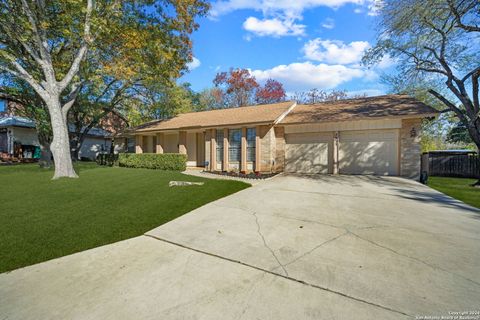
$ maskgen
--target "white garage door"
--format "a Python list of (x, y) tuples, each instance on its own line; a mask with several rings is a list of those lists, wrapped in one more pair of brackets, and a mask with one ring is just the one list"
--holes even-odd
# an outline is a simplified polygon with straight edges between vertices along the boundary
[(329, 133), (296, 133), (294, 134), (286, 134), (285, 167), (285, 172), (308, 173), (331, 173), (331, 164), (329, 160), (331, 157), (333, 138), (333, 134)]
[(345, 174), (365, 174), (388, 175), (398, 175), (398, 130), (371, 130), (367, 131), (362, 131), (340, 132), (339, 160), (339, 172)]

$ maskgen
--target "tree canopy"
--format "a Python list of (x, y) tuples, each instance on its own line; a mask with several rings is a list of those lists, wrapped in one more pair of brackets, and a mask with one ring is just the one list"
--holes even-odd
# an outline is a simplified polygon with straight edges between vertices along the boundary
[(407, 0), (401, 1), (383, 0), (379, 9), (379, 26), (378, 39), (376, 45), (367, 51), (363, 61), (367, 64), (375, 64), (387, 54), (398, 61), (398, 78), (414, 87), (427, 85), (428, 92), (440, 102), (442, 110), (454, 113), (467, 129), (474, 143), (480, 148), (480, 119), (479, 90), (480, 64), (480, 2), (476, 0)]
[[(186, 64), (192, 59), (190, 34), (199, 27), (195, 18), (206, 14), (209, 7), (207, 1), (187, 0), (167, 0), (163, 1), (145, 0), (108, 0), (104, 1), (80, 0), (44, 1), (0, 0), (0, 73), (7, 74), (27, 83), (45, 103), (52, 125), (53, 137), (51, 148), (55, 162), (55, 178), (64, 176), (75, 177), (69, 150), (67, 115), (80, 94), (100, 84), (108, 87), (108, 94), (100, 99), (108, 100), (115, 96), (117, 91), (134, 92), (138, 87), (151, 88), (152, 83), (170, 86), (186, 71)], [(96, 100), (98, 95), (90, 98)]]

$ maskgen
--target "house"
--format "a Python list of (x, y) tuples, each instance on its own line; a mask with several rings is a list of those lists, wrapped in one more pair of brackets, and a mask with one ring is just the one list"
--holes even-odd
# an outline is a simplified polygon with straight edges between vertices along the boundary
[(285, 102), (273, 104), (181, 114), (171, 119), (150, 122), (136, 128), (134, 132), (136, 140), (136, 153), (182, 153), (188, 156), (187, 166), (205, 167), (208, 171), (228, 171), (283, 172), (313, 174), (321, 173), (330, 174), (367, 174), (403, 176), (413, 178), (418, 177), (420, 169), (420, 136), (422, 119), (434, 117), (437, 113), (434, 109), (407, 95), (385, 95), (381, 96), (321, 103), (313, 105), (298, 105), (294, 102)]
[[(38, 159), (40, 156), (40, 146), (34, 120), (18, 116), (15, 111), (19, 107), (17, 103), (2, 96), (0, 99), (0, 158), (7, 159), (20, 159), (24, 160), (33, 159)], [(97, 155), (103, 151), (109, 151), (112, 141), (112, 134), (109, 132), (100, 128), (92, 128), (89, 132), (79, 152), (79, 157), (95, 160)], [(73, 126), (71, 130), (73, 133)]]

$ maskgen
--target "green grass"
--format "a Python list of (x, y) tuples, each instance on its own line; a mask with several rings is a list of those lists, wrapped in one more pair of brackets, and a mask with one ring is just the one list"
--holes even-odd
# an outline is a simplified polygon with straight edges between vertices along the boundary
[(429, 177), (428, 182), (428, 186), (439, 191), (448, 195), (454, 198), (462, 201), (470, 205), (475, 207), (480, 208), (480, 188), (470, 186), (478, 180), (476, 179), (457, 178), (437, 177)]
[[(161, 171), (157, 170), (99, 167), (94, 164), (81, 164), (76, 168), (80, 178), (52, 181), (53, 171), (40, 169), (35, 165), (9, 166), (0, 166), (0, 273), (66, 255), (140, 235), (151, 229), (174, 219), (202, 205), (244, 189), (250, 185), (238, 181), (224, 180), (213, 180), (184, 175), (178, 172)], [(172, 180), (195, 181), (204, 181), (204, 186), (175, 187), (169, 188), (168, 183)]]

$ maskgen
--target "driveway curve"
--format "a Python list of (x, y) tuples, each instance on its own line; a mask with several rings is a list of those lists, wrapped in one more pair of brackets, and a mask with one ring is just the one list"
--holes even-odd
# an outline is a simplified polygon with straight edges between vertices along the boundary
[(480, 310), (480, 211), (413, 181), (399, 178), (359, 176), (303, 176), (281, 175), (235, 194), (203, 206), (140, 237), (61, 258), (0, 275), (0, 319), (37, 319), (42, 318), (101, 319), (255, 319), (394, 319), (424, 316), (447, 316), (453, 312)]

